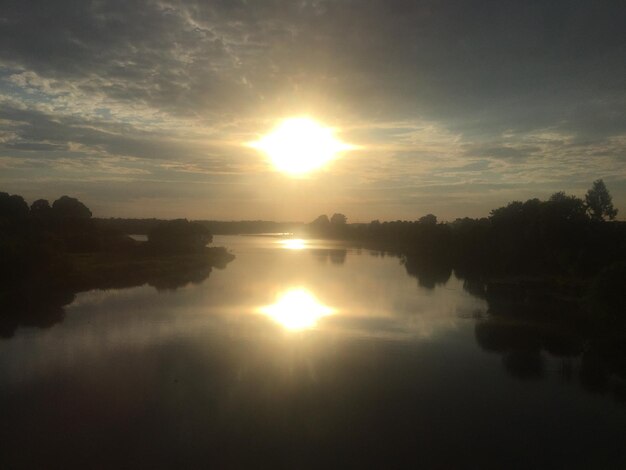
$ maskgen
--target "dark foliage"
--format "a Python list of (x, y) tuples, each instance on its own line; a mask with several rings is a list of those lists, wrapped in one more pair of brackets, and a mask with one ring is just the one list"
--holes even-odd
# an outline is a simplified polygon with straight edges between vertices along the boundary
[(619, 323), (626, 323), (626, 296), (624, 293), (626, 286), (626, 262), (623, 261), (614, 263), (602, 270), (594, 280), (590, 290), (590, 301), (595, 309), (606, 315), (607, 319)]
[[(289, 222), (285, 223), (258, 220), (254, 221), (214, 221), (200, 220), (195, 222), (199, 223), (207, 228), (211, 234), (218, 235), (249, 234), (282, 233), (291, 233), (298, 230), (302, 227), (302, 223), (293, 223)], [(107, 219), (95, 219), (96, 224), (101, 228), (112, 230), (129, 235), (134, 234), (146, 235), (156, 226), (165, 220), (152, 218), (148, 219), (137, 219), (109, 218)]]
[(53, 202), (52, 208), (55, 217), (61, 219), (89, 219), (92, 215), (91, 211), (81, 202), (78, 199), (67, 196), (62, 196), (62, 197)]
[(330, 221), (331, 224), (340, 225), (345, 225), (347, 222), (347, 217), (343, 214), (339, 213), (335, 213), (331, 216)]
[(97, 225), (91, 218), (91, 211), (77, 199), (64, 196), (54, 202), (52, 206), (44, 199), (36, 200), (30, 208), (20, 196), (0, 193), (0, 300), (0, 337), (10, 337), (18, 326), (48, 327), (62, 320), (64, 316), (63, 306), (71, 302), (75, 293), (93, 289), (119, 288), (149, 284), (160, 290), (174, 289), (192, 282), (200, 282), (208, 277), (213, 267), (224, 267), (233, 257), (225, 249), (205, 248), (212, 238), (205, 226), (183, 220), (177, 220), (155, 225), (148, 243), (137, 242), (112, 227)]
[(17, 223), (26, 219), (29, 214), (29, 209), (27, 204), (21, 196), (17, 195), (10, 195), (4, 192), (0, 192), (0, 224)]
[(152, 218), (144, 219), (133, 219), (115, 218), (101, 219), (97, 218), (93, 220), (100, 229), (114, 231), (128, 235), (147, 235), (155, 226), (164, 221), (159, 219)]
[(158, 224), (148, 233), (148, 243), (151, 249), (157, 252), (170, 253), (199, 252), (203, 250), (213, 239), (207, 228), (199, 223), (191, 222), (185, 219), (176, 219), (178, 220), (165, 221)]
[(585, 200), (586, 208), (591, 218), (595, 220), (603, 220), (606, 218), (613, 220), (616, 216), (618, 211), (613, 207), (612, 198), (602, 179), (594, 181), (592, 188), (586, 193)]
[[(458, 219), (451, 223), (437, 223), (436, 216), (429, 214), (416, 221), (402, 221), (382, 222), (375, 220), (368, 224), (332, 225), (326, 216), (321, 216), (308, 225), (309, 232), (315, 236), (336, 237), (402, 254), (409, 272), (423, 278), (426, 272), (439, 273), (433, 280), (424, 280), (424, 285), (433, 285), (446, 279), (446, 274), (453, 268), (459, 276), (467, 278), (484, 278), (502, 276), (545, 276), (591, 279), (603, 269), (620, 260), (626, 260), (626, 224), (622, 222), (604, 222), (588, 215), (589, 205), (579, 198), (557, 191), (546, 202), (536, 199), (512, 202), (503, 207), (492, 210), (488, 219)], [(598, 181), (589, 192), (597, 192)]]
[(327, 215), (323, 214), (325, 215), (321, 215), (309, 224), (309, 226), (315, 229), (321, 230), (322, 229), (327, 229), (330, 225), (330, 220)]
[(31, 205), (30, 210), (30, 214), (33, 219), (41, 220), (46, 221), (50, 220), (53, 216), (53, 212), (51, 207), (48, 201), (44, 199), (40, 199), (35, 201)]
[[(618, 401), (626, 402), (626, 341), (624, 335), (614, 328), (614, 324), (580, 314), (579, 306), (568, 305), (560, 310), (554, 302), (543, 303), (537, 300), (528, 302), (515, 298), (496, 298), (487, 293), (486, 298), (490, 314), (475, 324), (475, 337), (479, 346), (486, 351), (501, 354), (505, 370), (517, 379), (530, 380), (543, 378), (545, 371), (545, 357), (552, 356), (558, 365), (558, 372), (563, 380), (579, 382), (584, 389), (593, 393), (609, 393)], [(551, 314), (556, 307), (559, 312)]]

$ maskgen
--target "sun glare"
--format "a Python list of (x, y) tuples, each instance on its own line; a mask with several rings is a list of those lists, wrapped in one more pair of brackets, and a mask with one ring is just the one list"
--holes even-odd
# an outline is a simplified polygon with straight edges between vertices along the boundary
[(294, 250), (301, 250), (306, 248), (307, 244), (305, 240), (301, 239), (287, 239), (285, 240), (281, 240), (280, 243), (281, 247), (285, 249)]
[(315, 121), (308, 118), (291, 118), (283, 121), (269, 134), (255, 142), (251, 142), (249, 145), (266, 153), (274, 166), (278, 170), (293, 175), (302, 175), (322, 167), (335, 158), (341, 152), (354, 147), (342, 142), (335, 137), (332, 129), (324, 127)]
[(314, 327), (320, 319), (334, 313), (334, 309), (321, 304), (311, 293), (304, 289), (300, 288), (296, 288), (288, 291), (280, 295), (274, 304), (259, 308), (260, 312), (267, 315), (273, 320), (289, 330), (300, 330)]

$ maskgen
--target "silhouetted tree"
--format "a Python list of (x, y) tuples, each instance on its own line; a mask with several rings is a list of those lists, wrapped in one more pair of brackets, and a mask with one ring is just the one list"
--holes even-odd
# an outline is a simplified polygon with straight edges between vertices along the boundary
[(327, 215), (321, 215), (308, 224), (308, 231), (310, 235), (317, 236), (323, 236), (321, 237), (331, 236), (330, 229), (331, 226), (330, 221)]
[(575, 221), (580, 221), (585, 219), (586, 208), (583, 200), (575, 196), (565, 194), (562, 190), (561, 192), (554, 193), (547, 202), (546, 207), (550, 217), (555, 219)]
[(51, 207), (48, 201), (44, 199), (40, 199), (35, 201), (31, 204), (30, 211), (30, 215), (35, 218), (41, 220), (46, 220), (52, 217), (53, 212)]
[(592, 219), (597, 220), (604, 220), (606, 216), (609, 220), (613, 220), (616, 216), (618, 211), (613, 207), (612, 198), (602, 179), (600, 179), (593, 182), (592, 188), (586, 193), (585, 200), (586, 207)]
[(24, 220), (28, 217), (29, 212), (27, 204), (21, 196), (17, 195), (10, 195), (4, 192), (0, 192), (0, 219), (4, 219), (10, 222), (16, 222)]
[(330, 223), (334, 225), (345, 225), (347, 222), (347, 218), (344, 214), (338, 213), (334, 213), (330, 219)]
[(435, 215), (431, 214), (427, 214), (419, 219), (418, 221), (420, 224), (429, 225), (436, 225), (437, 223), (437, 218)]
[(320, 215), (320, 216), (310, 223), (310, 225), (317, 227), (327, 227), (330, 223), (330, 221), (327, 215)]
[(89, 219), (92, 215), (91, 211), (81, 202), (78, 199), (67, 196), (62, 196), (62, 197), (53, 202), (52, 209), (55, 217), (60, 218)]
[(67, 252), (80, 253), (98, 251), (100, 245), (99, 234), (97, 229), (91, 218), (92, 212), (81, 202), (75, 198), (67, 196), (63, 196), (52, 203), (52, 208), (51, 229), (55, 235), (63, 244)]

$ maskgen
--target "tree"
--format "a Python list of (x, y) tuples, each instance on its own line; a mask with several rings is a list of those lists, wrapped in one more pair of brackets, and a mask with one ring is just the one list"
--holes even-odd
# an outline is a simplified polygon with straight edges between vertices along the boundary
[(334, 225), (345, 225), (347, 222), (347, 218), (344, 214), (338, 213), (334, 213), (330, 219), (330, 223)]
[(330, 221), (327, 215), (321, 215), (309, 224), (312, 226), (317, 227), (327, 227), (330, 223)]
[(585, 198), (585, 203), (587, 211), (592, 219), (600, 221), (605, 219), (606, 216), (609, 220), (613, 220), (616, 216), (618, 211), (613, 207), (612, 198), (602, 179), (600, 179), (593, 182), (592, 188), (587, 191)]
[(37, 219), (42, 219), (42, 220), (50, 218), (52, 214), (52, 209), (48, 201), (44, 199), (40, 199), (35, 201), (31, 204), (30, 211), (31, 216)]
[(419, 219), (418, 221), (420, 224), (429, 225), (436, 225), (437, 223), (437, 218), (435, 215), (431, 214), (427, 214)]
[(554, 219), (573, 221), (586, 219), (586, 210), (584, 201), (576, 196), (571, 196), (560, 190), (552, 195), (545, 205), (550, 216)]
[(28, 216), (28, 205), (20, 195), (9, 195), (8, 193), (0, 192), (0, 219), (5, 219), (13, 223), (16, 222), (25, 220)]
[(206, 227), (196, 222), (190, 222), (184, 218), (162, 222), (155, 226), (148, 234), (148, 242), (151, 247), (163, 253), (186, 253), (199, 252), (205, 249), (206, 245), (212, 241), (212, 236)]
[(90, 210), (81, 202), (78, 199), (67, 196), (62, 196), (62, 197), (53, 202), (52, 209), (55, 217), (59, 218), (86, 219), (91, 218), (92, 214)]

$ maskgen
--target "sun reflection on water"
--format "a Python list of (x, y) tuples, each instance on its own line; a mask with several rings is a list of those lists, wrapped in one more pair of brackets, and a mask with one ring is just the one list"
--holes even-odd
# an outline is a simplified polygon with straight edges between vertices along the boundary
[(300, 239), (285, 239), (287, 240), (282, 240), (279, 242), (282, 248), (293, 250), (301, 250), (306, 248), (307, 246), (306, 240)]
[(314, 327), (321, 318), (335, 313), (335, 310), (322, 304), (308, 291), (302, 288), (294, 288), (280, 294), (274, 304), (262, 307), (258, 310), (263, 314), (267, 315), (273, 320), (289, 330), (299, 330), (308, 329)]

